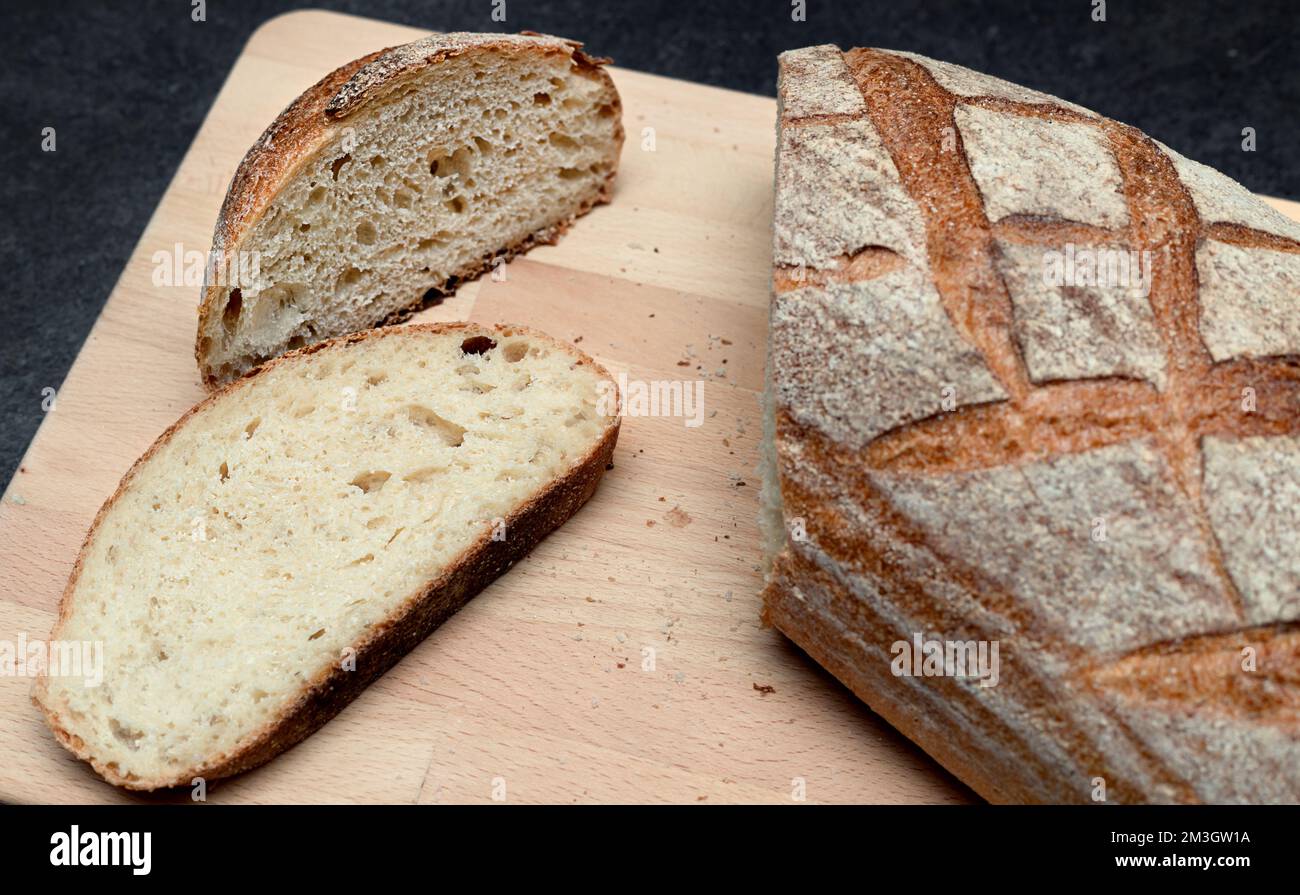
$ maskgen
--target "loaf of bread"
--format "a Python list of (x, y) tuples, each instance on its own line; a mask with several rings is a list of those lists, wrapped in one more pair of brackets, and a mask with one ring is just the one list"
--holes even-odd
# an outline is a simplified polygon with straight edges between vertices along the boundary
[(94, 520), (67, 586), (51, 641), (102, 645), (102, 679), (53, 673), (38, 680), (35, 697), (59, 741), (111, 783), (147, 790), (224, 777), (260, 764), (317, 729), (456, 610), (569, 517), (592, 495), (611, 458), (618, 432), (617, 389), (605, 371), (577, 349), (520, 327), (449, 324), (389, 328), (353, 335), (291, 353), (223, 389), (184, 415), (138, 461)]
[(978, 793), (996, 802), (1294, 802), (1300, 799), (1300, 227), (1220, 173), (1183, 157), (1130, 127), (1061, 100), (945, 63), (905, 53), (820, 46), (782, 54), (765, 490), (769, 565), (764, 617)]
[(204, 383), (215, 386), (284, 351), (403, 318), (427, 301), (536, 244), (555, 241), (577, 216), (610, 197), (623, 137), (620, 98), (601, 61), (585, 55), (576, 42), (546, 36), (454, 33), (436, 35), (359, 59), (331, 73), (291, 104), (251, 148), (234, 176), (217, 221), (199, 312), (196, 353)]

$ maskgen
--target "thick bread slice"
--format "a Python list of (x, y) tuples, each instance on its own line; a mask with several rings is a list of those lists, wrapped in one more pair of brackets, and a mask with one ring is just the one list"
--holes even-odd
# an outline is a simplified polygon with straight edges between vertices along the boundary
[(611, 459), (618, 432), (616, 388), (605, 371), (577, 349), (525, 328), (452, 324), (386, 328), (341, 338), (287, 355), (220, 391), (185, 414), (130, 470), (91, 527), (63, 597), (51, 642), (103, 643), (102, 684), (87, 687), (85, 677), (41, 677), (34, 695), (60, 742), (112, 783), (142, 791), (222, 777), (259, 765), (313, 732), (457, 609), (570, 516), (591, 496)]
[[(1087, 109), (958, 67), (905, 53), (821, 46), (782, 54), (764, 488), (769, 573), (764, 616), (977, 792), (1001, 802), (1294, 802), (1300, 799), (1300, 227), (1224, 176)], [(906, 668), (918, 637), (956, 659), (970, 646), (999, 647), (999, 671), (992, 686), (956, 665)]]
[(609, 199), (623, 138), (620, 98), (601, 61), (585, 55), (577, 43), (544, 35), (440, 34), (356, 60), (325, 77), (287, 108), (249, 151), (233, 178), (218, 219), (200, 306), (195, 350), (204, 382), (210, 387), (235, 377), (283, 351), (402, 318), (428, 299), (539, 243), (554, 242), (578, 215)]

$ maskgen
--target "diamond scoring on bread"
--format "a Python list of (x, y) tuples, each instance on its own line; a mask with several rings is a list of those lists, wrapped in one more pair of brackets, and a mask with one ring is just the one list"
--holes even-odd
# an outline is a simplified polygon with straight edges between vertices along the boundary
[[(214, 779), (260, 763), (315, 729), (440, 622), (571, 514), (590, 496), (609, 461), (618, 432), (617, 419), (601, 416), (600, 395), (613, 382), (589, 357), (534, 330), (459, 324), (390, 328), (338, 340), (286, 356), (215, 395), (182, 418), (129, 473), (89, 533), (67, 589), (53, 640), (103, 642), (103, 683), (89, 688), (78, 678), (42, 678), (36, 694), (60, 740), (111, 782), (142, 790), (188, 783), (194, 775)], [(341, 667), (350, 650), (355, 651), (355, 671)]]
[[(1134, 129), (1059, 100), (912, 54), (820, 47), (783, 54), (775, 230), (776, 252), (764, 447), (765, 616), (964, 781), (994, 801), (1088, 801), (1100, 775), (1111, 801), (1294, 801), (1300, 797), (1300, 744), (1294, 726), (1299, 703), (1300, 605), (1295, 598), (1300, 520), (1292, 505), (1300, 468), (1300, 369), (1295, 365), (1293, 263), (1300, 255), (1300, 229), (1220, 173), (1182, 158)], [(1111, 296), (1041, 285), (1028, 260), (1071, 243), (1151, 254), (1150, 294)], [(917, 634), (1001, 642), (1004, 667), (998, 686), (985, 689), (955, 678), (901, 679), (890, 674), (890, 644)], [(895, 306), (934, 303), (927, 287), (893, 288), (907, 276), (934, 287), (942, 313), (915, 334), (868, 325), (848, 339), (858, 322), (902, 316)], [(898, 384), (919, 371), (950, 380), (950, 407), (935, 411), (941, 394)], [(1064, 193), (1051, 191), (1060, 176), (1021, 168), (1027, 139), (1040, 168), (1073, 157)], [(882, 250), (897, 260), (848, 272), (845, 259)], [(829, 194), (808, 193), (820, 166), (837, 170)], [(1268, 667), (1242, 672), (1241, 650), (1250, 645)], [(900, 245), (905, 223), (920, 215), (924, 235)], [(988, 371), (1005, 395), (971, 389)], [(968, 370), (955, 369), (956, 344), (974, 359)], [(860, 91), (862, 112), (842, 92), (847, 81)], [(850, 213), (863, 200), (876, 206), (870, 216)], [(1135, 685), (1131, 669), (1160, 684)], [(864, 193), (842, 191), (856, 177)], [(899, 344), (913, 357), (903, 370)]]
[[(576, 217), (609, 198), (623, 138), (620, 99), (606, 71), (573, 42), (545, 36), (453, 34), (434, 36), (355, 61), (326, 77), (292, 104), (250, 150), (233, 179), (213, 238), (225, 278), (208, 272), (195, 348), (204, 381), (212, 385), (231, 379), (286, 350), (402, 318), (431, 298), (537, 244), (555, 241)], [(244, 277), (228, 276), (232, 264)]]

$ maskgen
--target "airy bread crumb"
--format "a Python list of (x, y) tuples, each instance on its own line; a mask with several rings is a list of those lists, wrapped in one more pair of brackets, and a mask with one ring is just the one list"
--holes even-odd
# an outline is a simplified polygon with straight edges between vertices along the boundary
[(219, 261), (205, 285), (196, 349), (204, 381), (211, 386), (228, 380), (285, 351), (401, 318), (430, 298), (538, 243), (553, 242), (575, 217), (608, 198), (623, 138), (619, 97), (607, 73), (570, 42), (544, 36), (438, 35), (350, 64), (308, 91), (276, 121), (244, 160), (224, 205), (214, 241)]
[(601, 415), (601, 390), (613, 387), (606, 373), (581, 352), (527, 329), (466, 324), (388, 328), (291, 354), (201, 403), (158, 441), (129, 474), (94, 524), (65, 595), (53, 641), (103, 642), (103, 683), (88, 687), (80, 677), (43, 677), (36, 694), (61, 740), (111, 781), (141, 790), (187, 783), (195, 776), (218, 777), (261, 762), (311, 731), (462, 603), (580, 506), (603, 473), (617, 436), (617, 419)]

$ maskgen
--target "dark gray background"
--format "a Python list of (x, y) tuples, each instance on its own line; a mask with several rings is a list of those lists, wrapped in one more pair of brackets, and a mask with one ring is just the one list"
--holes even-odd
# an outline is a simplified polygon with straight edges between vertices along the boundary
[[(250, 33), (267, 18), (298, 7), (326, 7), (436, 30), (539, 30), (584, 40), (593, 53), (613, 56), (621, 66), (769, 95), (775, 92), (775, 55), (783, 49), (825, 42), (904, 49), (946, 59), (1062, 96), (1139, 127), (1193, 158), (1216, 166), (1259, 192), (1300, 199), (1300, 3), (1287, 2), (1108, 2), (1106, 23), (1091, 21), (1092, 0), (942, 2), (807, 0), (807, 21), (791, 22), (790, 0), (647, 0), (507, 0), (507, 24), (491, 22), (492, 0), (208, 0), (206, 23), (191, 22), (191, 0), (42, 0), (26, 4), (5, 0), (0, 41), (0, 95), (5, 98), (1, 235), (6, 275), (0, 305), (0, 481), (8, 481), (41, 419), (41, 388), (58, 387), (223, 80)], [(58, 152), (40, 151), (41, 129), (57, 128)], [(1241, 151), (1241, 129), (1257, 128), (1257, 152)]]

